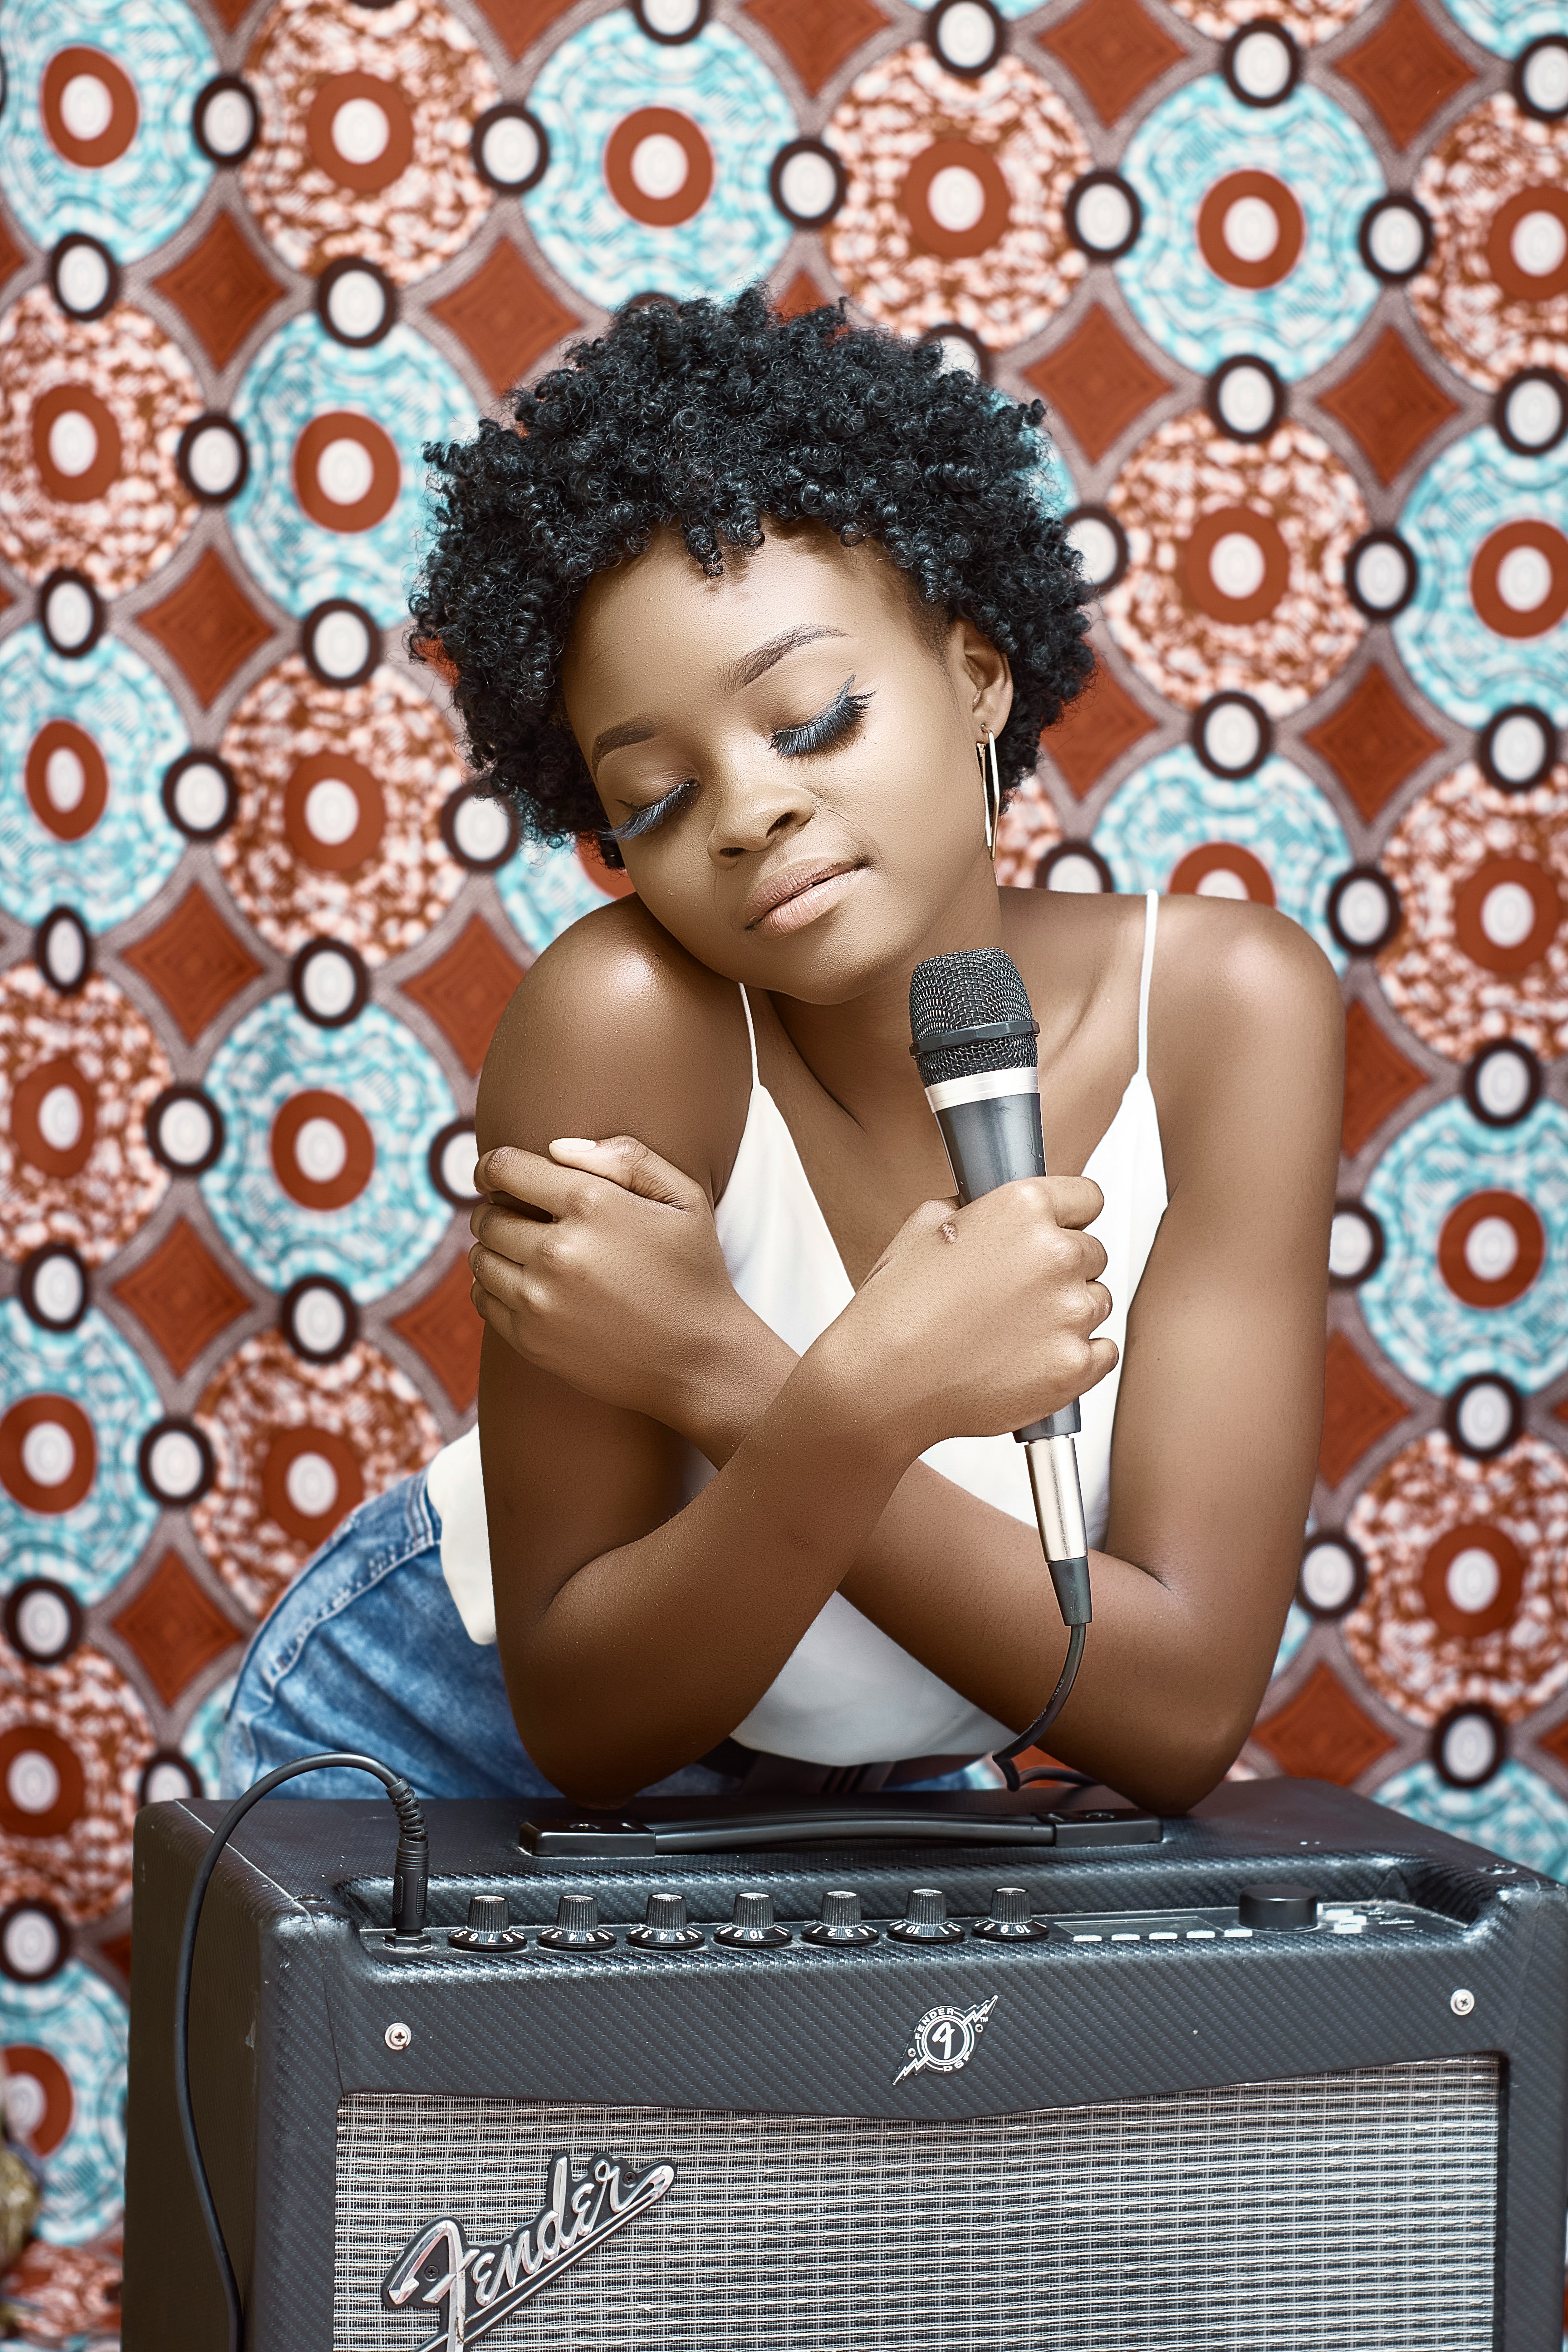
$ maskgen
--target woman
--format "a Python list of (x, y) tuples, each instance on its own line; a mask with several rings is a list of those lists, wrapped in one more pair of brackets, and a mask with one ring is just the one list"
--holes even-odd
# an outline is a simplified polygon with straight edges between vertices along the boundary
[[(434, 452), (443, 500), (415, 617), (425, 652), (448, 666), (479, 771), (544, 835), (596, 832), (636, 891), (572, 928), (531, 970), (500, 1023), (481, 1079), (475, 1301), (487, 1322), (479, 1402), (483, 1496), (466, 1442), (431, 1465), (427, 1524), (442, 1523), (445, 1581), (473, 1632), (494, 1629), (521, 1747), (547, 1784), (611, 1806), (648, 1787), (952, 1786), (1039, 1714), (1066, 1650), (1012, 1430), (1080, 1395), (1096, 1612), (1084, 1666), (1051, 1744), (1067, 1762), (1167, 1811), (1201, 1798), (1234, 1760), (1265, 1687), (1294, 1579), (1319, 1434), (1327, 1239), (1336, 1160), (1341, 1019), (1331, 972), (1299, 928), (1256, 907), (998, 891), (987, 834), (986, 761), (1010, 789), (1089, 669), (1078, 566), (1042, 495), (1038, 419), (916, 350), (819, 313), (784, 324), (752, 293), (728, 307), (654, 305), (626, 313), (468, 446)], [(910, 973), (927, 956), (1000, 945), (1015, 959), (1037, 1016), (1047, 1177), (955, 1209), (945, 1152), (908, 1051)]]

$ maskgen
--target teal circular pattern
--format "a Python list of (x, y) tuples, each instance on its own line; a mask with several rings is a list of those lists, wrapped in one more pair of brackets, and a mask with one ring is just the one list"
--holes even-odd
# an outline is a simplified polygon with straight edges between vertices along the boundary
[(1479, 45), (1508, 58), (1513, 58), (1531, 42), (1544, 36), (1568, 34), (1568, 10), (1560, 0), (1445, 0), (1446, 8), (1466, 33)]
[[(1488, 1128), (1454, 1097), (1413, 1121), (1386, 1149), (1364, 1191), (1363, 1201), (1383, 1223), (1386, 1246), (1383, 1264), (1357, 1294), (1368, 1328), (1381, 1348), (1409, 1378), (1433, 1392), (1447, 1394), (1471, 1373), (1500, 1373), (1527, 1393), (1542, 1389), (1568, 1367), (1568, 1111), (1547, 1098), (1512, 1128)], [(1474, 1196), (1494, 1192), (1519, 1198), (1533, 1210), (1544, 1233), (1544, 1258), (1532, 1281), (1509, 1305), (1469, 1306), (1450, 1288), (1439, 1268), (1439, 1240), (1451, 1213)]]
[(1209, 845), (1229, 845), (1249, 853), (1266, 870), (1278, 908), (1305, 929), (1340, 971), (1347, 961), (1327, 924), (1327, 905), (1333, 881), (1352, 863), (1347, 838), (1329, 803), (1302, 772), (1279, 755), (1270, 756), (1253, 775), (1236, 781), (1209, 774), (1188, 746), (1179, 746), (1148, 762), (1121, 785), (1092, 836), (1093, 845), (1109, 863), (1119, 890), (1168, 892), (1177, 869), (1191, 854)]
[[(0, 26), (7, 99), (0, 121), (0, 184), (20, 224), (37, 245), (48, 248), (68, 232), (98, 237), (121, 262), (136, 259), (165, 242), (196, 209), (214, 171), (191, 134), (191, 106), (195, 94), (217, 70), (216, 60), (194, 12), (179, 0), (140, 0), (131, 8), (115, 0), (72, 0), (68, 11), (47, 0), (8, 0)], [(92, 165), (68, 161), (45, 126), (44, 87), (50, 61), (64, 48), (97, 49), (130, 79), (136, 100), (134, 134), (112, 160)]]
[(123, 2198), (124, 2110), (128, 2051), (128, 2011), (99, 1974), (73, 1959), (58, 1975), (39, 1985), (0, 1979), (0, 2043), (44, 2050), (63, 2070), (70, 2084), (72, 2113), (63, 2139), (40, 2161), (46, 2195), (37, 2226), (39, 2238), (57, 2245), (80, 2244), (100, 2235), (119, 2219)]
[(1568, 722), (1568, 615), (1533, 635), (1501, 635), (1484, 621), (1474, 602), (1473, 575), (1477, 557), (1493, 534), (1514, 523), (1543, 525), (1568, 535), (1568, 440), (1543, 457), (1512, 453), (1489, 425), (1448, 446), (1418, 481), (1400, 519), (1399, 530), (1416, 556), (1420, 572), (1415, 598), (1392, 625), (1398, 648), (1417, 686), (1447, 714), (1477, 728), (1506, 706), (1526, 704), (1546, 709), (1560, 726)]
[(69, 1509), (41, 1511), (27, 1507), (0, 1482), (0, 1551), (9, 1580), (43, 1573), (68, 1586), (84, 1606), (91, 1606), (132, 1563), (152, 1532), (159, 1512), (138, 1475), (137, 1458), (141, 1438), (163, 1412), (154, 1383), (138, 1357), (100, 1310), (90, 1307), (79, 1326), (68, 1333), (53, 1333), (31, 1323), (16, 1297), (0, 1303), (0, 1419), (28, 1398), (58, 1395), (77, 1406), (90, 1423), (95, 1461), (91, 1483)]
[(179, 1747), (197, 1774), (205, 1791), (212, 1796), (219, 1793), (221, 1779), (221, 1746), (228, 1711), (238, 1676), (231, 1674), (217, 1685), (198, 1705), (180, 1735)]
[(1373, 1801), (1448, 1834), (1484, 1848), (1551, 1877), (1568, 1877), (1568, 1802), (1539, 1775), (1515, 1759), (1510, 1759), (1480, 1788), (1466, 1790), (1447, 1785), (1430, 1763), (1422, 1762), (1390, 1778), (1373, 1792)]
[[(618, 9), (580, 27), (543, 63), (528, 100), (550, 138), (551, 161), (542, 183), (521, 201), (529, 226), (554, 268), (590, 299), (608, 310), (640, 293), (658, 291), (683, 299), (726, 294), (768, 274), (793, 234), (769, 193), (769, 171), (778, 149), (798, 134), (784, 91), (752, 49), (725, 26), (710, 21), (690, 40), (676, 45), (657, 44), (640, 32), (630, 9)], [(711, 191), (689, 217), (659, 223), (633, 216), (613, 193), (605, 169), (612, 136), (629, 117), (659, 110), (685, 118), (706, 143), (711, 168)], [(654, 196), (646, 208), (655, 214), (677, 209)]]
[[(0, 905), (17, 920), (35, 926), (56, 906), (69, 906), (94, 932), (126, 919), (161, 889), (186, 845), (163, 812), (156, 787), (168, 765), (188, 748), (186, 730), (174, 699), (152, 668), (121, 642), (106, 635), (85, 656), (67, 662), (53, 652), (37, 625), (29, 624), (0, 644)], [(56, 748), (66, 755), (69, 791), (80, 796), (51, 824), (38, 811), (51, 809), (47, 782), (50, 730), (64, 725), (72, 731)], [(83, 831), (75, 831), (92, 783), (81, 772), (93, 746), (100, 755), (108, 783), (101, 814)]]
[[(226, 1122), (224, 1152), (201, 1181), (202, 1193), (224, 1239), (255, 1278), (279, 1293), (306, 1274), (330, 1275), (362, 1306), (396, 1287), (423, 1262), (448, 1229), (453, 1212), (435, 1189), (426, 1162), (434, 1136), (458, 1116), (454, 1097), (436, 1061), (405, 1027), (379, 1006), (367, 1006), (348, 1033), (321, 1029), (300, 1015), (291, 996), (280, 994), (264, 1002), (236, 1027), (209, 1065), (205, 1083)], [(372, 1161), (357, 1191), (341, 1207), (311, 1205), (284, 1186), (278, 1169), (297, 1164), (284, 1156), (278, 1118), (292, 1097), (315, 1095), (346, 1106), (351, 1137), (362, 1121), (374, 1143)]]
[[(298, 618), (328, 599), (346, 598), (365, 607), (384, 628), (406, 618), (407, 583), (415, 562), (423, 510), (424, 443), (471, 437), (478, 418), (476, 399), (452, 367), (407, 325), (396, 324), (381, 341), (366, 348), (347, 347), (328, 336), (313, 313), (291, 319), (258, 353), (240, 388), (232, 413), (249, 446), (250, 470), (246, 485), (228, 510), (229, 528), (247, 564), (268, 594)], [(351, 451), (347, 488), (365, 489), (358, 501), (312, 498), (320, 513), (333, 513), (336, 529), (305, 510), (298, 485), (315, 472), (307, 436), (320, 420), (346, 419), (340, 426), (327, 425), (323, 462), (333, 451)]]
[[(1362, 215), (1386, 189), (1373, 148), (1347, 114), (1317, 88), (1303, 83), (1280, 105), (1262, 110), (1242, 104), (1216, 74), (1187, 84), (1175, 92), (1135, 131), (1120, 166), (1144, 205), (1144, 223), (1135, 246), (1114, 268), (1134, 314), (1149, 334), (1180, 363), (1205, 375), (1238, 352), (1266, 359), (1288, 383), (1321, 369), (1355, 333), (1377, 298), (1378, 285), (1361, 259), (1357, 239)], [(1277, 283), (1257, 287), (1227, 281), (1205, 259), (1198, 233), (1205, 194), (1232, 174), (1263, 174), (1289, 188), (1305, 221), (1300, 257)]]
[(493, 876), (506, 915), (522, 940), (536, 955), (542, 953), (560, 934), (579, 918), (610, 902), (586, 874), (573, 843), (543, 844), (524, 840), (513, 858)]

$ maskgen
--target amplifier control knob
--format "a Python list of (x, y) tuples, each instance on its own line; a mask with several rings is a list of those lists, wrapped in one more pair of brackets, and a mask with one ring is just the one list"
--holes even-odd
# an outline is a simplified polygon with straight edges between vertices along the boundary
[(715, 1942), (727, 1947), (752, 1949), (778, 1948), (791, 1941), (790, 1931), (775, 1922), (773, 1897), (765, 1891), (750, 1890), (738, 1893), (734, 1900), (732, 1922), (716, 1930)]
[(945, 1894), (940, 1888), (918, 1887), (911, 1890), (906, 1916), (889, 1927), (889, 1936), (900, 1941), (926, 1943), (951, 1943), (962, 1940), (964, 1932), (961, 1925), (948, 1919)]
[(548, 1951), (586, 1954), (605, 1950), (614, 1946), (616, 1939), (613, 1931), (600, 1927), (597, 1901), (591, 1894), (566, 1894), (559, 1897), (556, 1925), (541, 1932), (539, 1947)]
[(645, 1922), (628, 1932), (628, 1943), (639, 1948), (675, 1951), (689, 1950), (702, 1945), (704, 1938), (700, 1929), (689, 1924), (685, 1896), (678, 1892), (654, 1892), (647, 1897)]
[(466, 1927), (449, 1931), (447, 1944), (466, 1951), (498, 1954), (517, 1951), (526, 1945), (525, 1932), (511, 1927), (507, 1899), (500, 1895), (478, 1895), (470, 1896)]
[(1237, 1906), (1240, 1925), (1254, 1928), (1279, 1928), (1310, 1927), (1317, 1924), (1318, 1900), (1312, 1890), (1298, 1883), (1271, 1882), (1257, 1884), (1242, 1890)]
[(1045, 1939), (1050, 1934), (1047, 1924), (1031, 1919), (1028, 1895), (1026, 1889), (1016, 1886), (1001, 1886), (994, 1891), (989, 1916), (975, 1926), (973, 1935), (981, 1939), (1011, 1942)]
[(803, 1929), (804, 1940), (837, 1948), (862, 1948), (878, 1941), (878, 1931), (862, 1921), (859, 1894), (849, 1890), (831, 1890), (823, 1895), (820, 1919)]

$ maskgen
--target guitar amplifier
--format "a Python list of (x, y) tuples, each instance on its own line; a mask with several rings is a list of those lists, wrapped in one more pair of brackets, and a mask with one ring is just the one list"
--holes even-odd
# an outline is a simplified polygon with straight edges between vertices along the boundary
[[(1188, 1818), (1169, 1821), (1004, 1792), (801, 1807), (786, 1816), (666, 1800), (628, 1822), (484, 1802), (431, 1803), (431, 1924), (422, 1945), (398, 1948), (389, 1931), (393, 1816), (384, 1802), (267, 1799), (242, 1822), (212, 1879), (196, 1949), (191, 2042), (199, 2137), (247, 2311), (245, 2352), (460, 2352), (472, 2345), (618, 2352), (1558, 2352), (1562, 2337), (1568, 2011), (1568, 1891), (1529, 1872), (1318, 1783), (1227, 1784)], [(222, 2352), (225, 2309), (177, 2129), (172, 2053), (175, 1954), (185, 1900), (220, 1806), (182, 1801), (147, 1806), (137, 1818), (124, 2330), (125, 2352)]]

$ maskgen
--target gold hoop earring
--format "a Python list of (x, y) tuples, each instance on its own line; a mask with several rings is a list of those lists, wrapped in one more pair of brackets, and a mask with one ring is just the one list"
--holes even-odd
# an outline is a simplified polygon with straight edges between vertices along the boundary
[(985, 835), (988, 855), (994, 862), (1002, 799), (1002, 793), (994, 733), (988, 730), (984, 742), (975, 745), (984, 800)]

